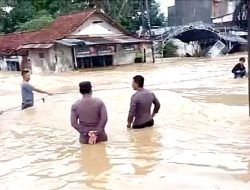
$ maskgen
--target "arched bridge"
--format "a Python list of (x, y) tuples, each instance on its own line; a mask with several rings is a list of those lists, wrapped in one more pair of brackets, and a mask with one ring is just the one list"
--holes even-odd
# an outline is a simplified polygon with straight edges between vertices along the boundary
[(221, 34), (220, 32), (209, 25), (198, 23), (200, 24), (193, 24), (177, 27), (172, 28), (169, 30), (165, 32), (160, 35), (156, 36), (155, 37), (156, 40), (161, 40), (163, 41), (163, 45), (167, 44), (171, 39), (175, 38), (180, 40), (186, 43), (188, 43), (192, 41), (198, 41), (212, 39), (219, 39), (221, 38)]

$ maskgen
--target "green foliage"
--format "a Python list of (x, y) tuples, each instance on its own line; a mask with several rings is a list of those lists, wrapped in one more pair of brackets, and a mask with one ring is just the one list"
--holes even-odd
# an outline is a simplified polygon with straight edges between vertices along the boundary
[(40, 18), (36, 18), (29, 21), (23, 24), (18, 25), (17, 27), (18, 31), (35, 31), (45, 27), (49, 25), (54, 19), (49, 15), (46, 15), (42, 16)]
[[(127, 29), (132, 32), (138, 30), (141, 25), (147, 28), (147, 21), (146, 14), (138, 14), (138, 12), (143, 12), (145, 9), (145, 5), (143, 0), (76, 0), (0, 0), (0, 7), (12, 6), (10, 7), (14, 8), (9, 13), (5, 12), (0, 8), (0, 33), (6, 33), (13, 32), (17, 30), (36, 30), (41, 28), (45, 26), (51, 22), (53, 18), (63, 14), (83, 10), (89, 6), (95, 4), (97, 8), (102, 8), (105, 12), (120, 23)], [(159, 4), (154, 0), (148, 0), (151, 5), (150, 9), (151, 23), (152, 26), (163, 26), (165, 18), (163, 14), (159, 14)]]
[[(144, 26), (146, 29), (148, 26), (147, 16), (145, 12), (143, 15), (143, 11), (145, 11), (146, 10), (145, 5), (142, 0), (112, 0), (110, 4), (110, 8), (105, 11), (112, 17), (120, 23), (128, 30), (132, 32), (134, 32), (139, 29), (140, 26)], [(154, 26), (164, 26), (165, 17), (164, 14), (160, 14), (160, 5), (154, 0), (148, 0), (151, 4), (150, 11), (151, 25)]]
[(177, 53), (177, 48), (178, 50), (177, 46), (176, 46), (171, 42), (168, 43), (168, 45), (167, 43), (163, 49), (163, 56), (164, 58), (171, 57), (176, 57)]

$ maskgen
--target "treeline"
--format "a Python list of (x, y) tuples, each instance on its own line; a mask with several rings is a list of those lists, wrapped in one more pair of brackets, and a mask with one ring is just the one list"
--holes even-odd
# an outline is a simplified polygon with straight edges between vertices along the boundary
[[(146, 15), (143, 11), (145, 11), (145, 0), (0, 0), (0, 33), (9, 33), (17, 31), (32, 31), (37, 30), (48, 25), (58, 16), (68, 13), (77, 12), (85, 9), (92, 8), (96, 8), (101, 9), (124, 26), (127, 29), (132, 32), (139, 29), (139, 26), (142, 25), (147, 26)], [(165, 19), (164, 15), (160, 13), (159, 4), (154, 0), (149, 0), (151, 22), (153, 26), (163, 26), (165, 23)]]

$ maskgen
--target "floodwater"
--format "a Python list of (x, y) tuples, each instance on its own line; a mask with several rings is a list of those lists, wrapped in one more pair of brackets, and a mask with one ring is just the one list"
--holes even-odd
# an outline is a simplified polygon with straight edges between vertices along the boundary
[[(77, 190), (81, 189), (92, 190), (232, 190), (250, 190), (250, 121), (248, 116), (247, 79), (234, 79), (230, 72), (240, 55), (235, 55), (213, 59), (169, 59), (153, 64), (123, 66), (82, 72), (73, 72), (45, 75), (32, 75), (32, 84), (40, 88), (49, 90), (55, 93), (64, 93), (45, 98), (45, 103), (39, 100), (43, 95), (35, 94), (37, 101), (35, 107), (22, 112), (17, 109), (0, 115), (0, 190)], [(94, 96), (101, 98), (106, 103), (109, 114), (109, 121), (107, 127), (109, 138), (107, 143), (91, 146), (79, 144), (77, 132), (69, 124), (70, 106), (81, 96), (77, 93), (79, 81), (91, 80), (95, 89)], [(137, 131), (126, 129), (126, 121), (130, 98), (133, 92), (131, 88), (131, 78), (137, 74), (143, 74), (146, 79), (146, 88), (153, 90), (160, 100), (162, 105), (160, 112), (155, 119), (155, 124), (154, 128)], [(15, 73), (0, 73), (0, 109), (6, 109), (20, 105), (20, 76)]]

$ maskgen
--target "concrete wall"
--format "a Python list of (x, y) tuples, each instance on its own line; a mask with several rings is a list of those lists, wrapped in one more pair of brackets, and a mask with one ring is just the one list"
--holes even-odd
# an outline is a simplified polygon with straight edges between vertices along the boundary
[[(125, 52), (122, 45), (117, 45), (117, 53), (114, 57), (114, 60), (117, 60), (117, 64), (115, 62), (114, 65), (121, 65), (130, 64), (134, 64), (135, 62), (136, 55), (136, 51), (130, 52)], [(145, 48), (146, 56), (146, 61), (147, 63), (151, 63), (153, 61), (152, 58), (151, 44), (140, 44), (140, 48), (142, 51), (142, 56), (144, 59), (144, 50)]]
[(56, 54), (57, 58), (56, 71), (62, 72), (63, 71), (72, 70), (74, 67), (73, 57), (72, 52), (72, 48), (70, 47), (58, 44), (56, 46)]
[[(34, 73), (53, 72), (53, 71), (60, 72), (64, 71), (71, 70), (74, 68), (73, 63), (73, 58), (71, 50), (69, 47), (61, 45), (57, 45), (56, 47), (53, 47), (49, 49), (33, 49), (29, 50), (29, 59), (31, 60), (32, 68), (32, 72)], [(40, 57), (39, 54), (43, 54), (45, 58)]]
[[(49, 49), (30, 49), (29, 52), (29, 58), (31, 62), (32, 72), (35, 73), (39, 73), (46, 72), (50, 71), (49, 66), (50, 65), (52, 60), (50, 58), (51, 50)], [(43, 54), (44, 58), (43, 58), (38, 55)]]
[[(108, 22), (103, 18), (96, 14), (94, 14), (82, 25), (73, 32), (72, 35), (83, 35), (98, 36), (102, 36), (102, 37), (106, 35), (110, 36), (111, 35), (122, 35), (123, 33), (123, 32), (114, 27)], [(94, 23), (92, 22), (97, 22), (95, 21), (101, 21), (101, 23)]]
[[(117, 45), (117, 52), (115, 56), (114, 57), (117, 61), (117, 65), (122, 65), (135, 63), (135, 56), (136, 56), (135, 52), (124, 52), (122, 45), (118, 44), (120, 45)], [(116, 65), (115, 62), (114, 65)]]
[(146, 51), (146, 63), (152, 63), (153, 62), (152, 51), (152, 45), (148, 43), (144, 43), (146, 44), (142, 44), (142, 50), (145, 49)]

